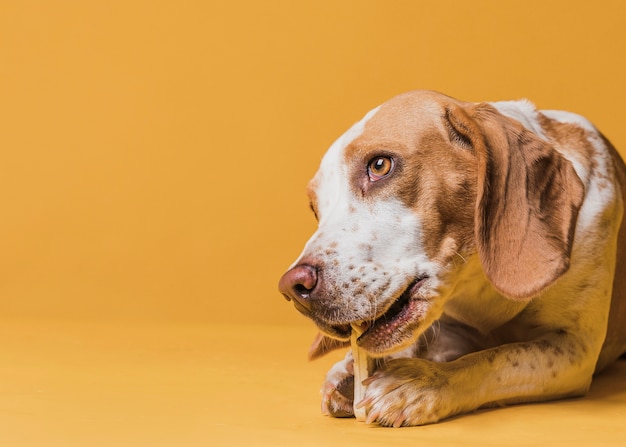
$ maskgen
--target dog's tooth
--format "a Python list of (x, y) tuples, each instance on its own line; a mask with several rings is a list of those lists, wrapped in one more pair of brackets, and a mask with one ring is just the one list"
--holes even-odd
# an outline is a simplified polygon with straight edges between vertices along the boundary
[(357, 331), (359, 334), (359, 336), (367, 330), (371, 325), (371, 323), (364, 320), (360, 320), (352, 323), (351, 325), (354, 331)]

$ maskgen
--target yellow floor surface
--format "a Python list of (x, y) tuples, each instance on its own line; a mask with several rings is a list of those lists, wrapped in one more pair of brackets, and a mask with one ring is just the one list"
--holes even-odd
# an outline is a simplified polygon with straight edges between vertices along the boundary
[(306, 349), (314, 334), (310, 325), (301, 327), (106, 323), (99, 322), (44, 320), (0, 320), (0, 447), (42, 446), (297, 446), (481, 446), (626, 446), (626, 362), (620, 362), (596, 379), (589, 395), (585, 398), (481, 411), (431, 426), (396, 429), (389, 429), (357, 422), (352, 419), (334, 419), (322, 416), (319, 410), (319, 388), (326, 369), (341, 356), (337, 353), (312, 363), (306, 360)]

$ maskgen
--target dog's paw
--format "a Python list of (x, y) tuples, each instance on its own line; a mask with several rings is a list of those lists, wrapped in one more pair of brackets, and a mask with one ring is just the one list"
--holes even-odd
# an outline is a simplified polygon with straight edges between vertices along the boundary
[(433, 423), (454, 413), (449, 396), (449, 376), (440, 364), (421, 359), (399, 359), (390, 361), (381, 369), (364, 381), (367, 386), (363, 400), (357, 403), (358, 407), (365, 408), (367, 416), (366, 422), (395, 427), (421, 425)]
[(353, 409), (354, 389), (353, 360), (349, 353), (345, 359), (335, 364), (329, 371), (321, 390), (322, 398), (322, 413), (334, 417), (351, 417), (355, 414)]

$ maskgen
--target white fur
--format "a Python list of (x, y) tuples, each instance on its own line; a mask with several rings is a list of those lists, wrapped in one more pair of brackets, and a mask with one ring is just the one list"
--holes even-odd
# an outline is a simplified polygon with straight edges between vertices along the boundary
[(502, 101), (489, 103), (492, 105), (501, 113), (522, 123), (525, 127), (544, 139), (546, 139), (542, 129), (537, 120), (537, 111), (533, 103), (527, 100), (519, 100), (517, 101)]

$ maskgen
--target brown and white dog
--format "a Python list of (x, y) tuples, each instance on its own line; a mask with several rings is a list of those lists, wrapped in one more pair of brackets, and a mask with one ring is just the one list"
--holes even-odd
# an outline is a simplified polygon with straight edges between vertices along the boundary
[[(365, 329), (357, 344), (377, 360), (377, 370), (366, 382), (365, 398), (358, 404), (367, 411), (367, 421), (392, 426), (429, 424), (479, 407), (580, 396), (588, 390), (592, 376), (626, 352), (626, 231), (622, 223), (623, 201), (626, 196), (626, 168), (613, 146), (584, 118), (566, 111), (538, 111), (527, 101), (468, 104), (432, 91), (403, 93), (371, 111), (331, 145), (309, 187), (310, 204), (320, 224), (297, 261), (280, 279), (279, 290), (305, 315), (311, 318), (322, 332), (309, 352), (312, 358), (348, 343), (352, 323)], [(352, 416), (352, 358), (350, 353), (329, 371), (323, 389), (322, 412), (335, 416)]]

